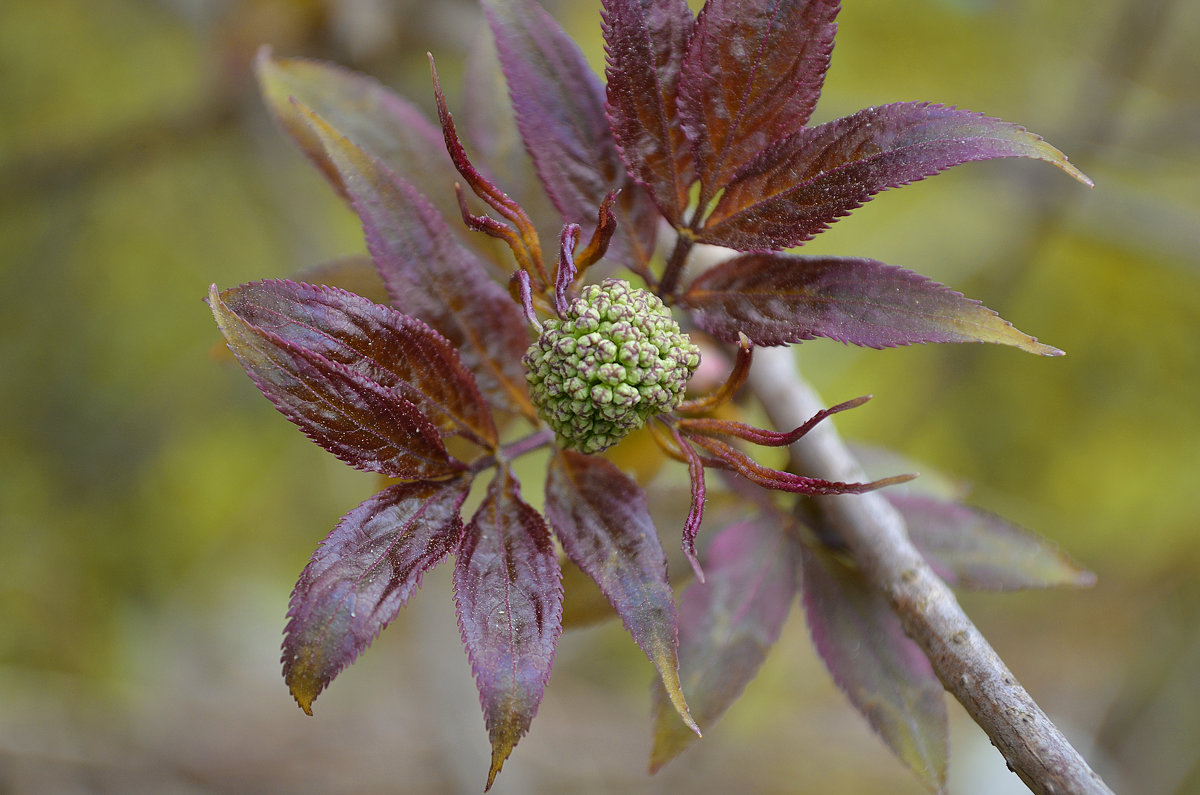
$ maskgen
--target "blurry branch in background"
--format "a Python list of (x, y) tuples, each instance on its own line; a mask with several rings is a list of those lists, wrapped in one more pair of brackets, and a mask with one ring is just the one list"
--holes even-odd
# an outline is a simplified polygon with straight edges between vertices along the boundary
[[(863, 494), (811, 498), (816, 517), (846, 545), (864, 578), (885, 596), (901, 620), (904, 630), (925, 652), (944, 687), (954, 695), (1000, 751), (1010, 767), (1034, 793), (1110, 793), (1109, 789), (1023, 688), (961, 608), (947, 585), (934, 573), (910, 541), (902, 518), (885, 498), (876, 493)], [(825, 405), (796, 369), (793, 352), (786, 348), (759, 348), (749, 382), (776, 427), (797, 427)], [(791, 447), (793, 470), (832, 480), (851, 481), (866, 479), (861, 467), (827, 420)]]

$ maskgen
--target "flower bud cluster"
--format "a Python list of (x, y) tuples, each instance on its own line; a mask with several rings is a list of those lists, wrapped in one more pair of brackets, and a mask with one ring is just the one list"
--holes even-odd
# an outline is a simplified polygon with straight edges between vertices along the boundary
[(540, 415), (556, 432), (559, 444), (588, 454), (602, 452), (655, 415), (673, 410), (683, 399), (686, 383), (700, 363), (700, 353), (657, 296), (621, 280), (607, 279), (599, 284), (585, 286), (561, 319), (546, 319), (541, 335), (523, 356), (531, 397)]

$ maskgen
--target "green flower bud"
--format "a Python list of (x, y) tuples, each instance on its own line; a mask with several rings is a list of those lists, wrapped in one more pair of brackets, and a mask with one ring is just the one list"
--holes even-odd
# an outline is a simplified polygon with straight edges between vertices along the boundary
[(683, 333), (659, 297), (619, 279), (608, 279), (599, 284), (585, 286), (562, 318), (545, 320), (542, 333), (523, 356), (531, 397), (541, 417), (555, 430), (560, 445), (591, 454), (603, 451), (656, 415), (674, 410), (683, 400), (686, 384), (700, 362), (699, 348)]

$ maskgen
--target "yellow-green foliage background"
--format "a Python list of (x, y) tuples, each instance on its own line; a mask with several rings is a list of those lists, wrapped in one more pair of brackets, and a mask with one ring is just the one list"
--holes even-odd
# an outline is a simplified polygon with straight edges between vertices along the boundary
[[(484, 782), (486, 737), (453, 617), (445, 571), (436, 572), (400, 619), (318, 704), (315, 720), (295, 709), (278, 675), (278, 647), (289, 588), (319, 538), (375, 485), (303, 440), (216, 351), (218, 336), (201, 298), (208, 287), (285, 274), (362, 247), (356, 222), (264, 116), (247, 69), (256, 45), (335, 59), (373, 73), (429, 107), (424, 52), (433, 48), (451, 85), (479, 27), (471, 1), (6, 0), (0, 8), (0, 792), (472, 792)], [(1068, 152), (1098, 185), (1090, 192), (1044, 164), (1012, 161), (972, 165), (878, 198), (811, 244), (812, 251), (876, 257), (947, 281), (1068, 354), (1057, 360), (979, 346), (864, 351), (820, 341), (802, 346), (801, 364), (831, 402), (869, 391), (877, 400), (840, 421), (848, 436), (895, 449), (975, 484), (974, 501), (1048, 535), (1100, 575), (1094, 590), (963, 597), (966, 605), (1020, 677), (1118, 790), (1143, 793), (1200, 792), (1200, 463), (1200, 322), (1200, 5), (1182, 0), (847, 0), (820, 120), (884, 101), (948, 100), (1028, 125)], [(542, 712), (497, 783), (498, 792), (915, 792), (919, 789), (835, 691), (796, 616), (747, 697), (695, 748), (654, 778), (644, 776), (650, 667), (616, 625), (566, 635)], [(952, 704), (952, 789), (963, 793), (1020, 791), (978, 730)], [(558, 2), (560, 18), (601, 64), (595, 2)]]

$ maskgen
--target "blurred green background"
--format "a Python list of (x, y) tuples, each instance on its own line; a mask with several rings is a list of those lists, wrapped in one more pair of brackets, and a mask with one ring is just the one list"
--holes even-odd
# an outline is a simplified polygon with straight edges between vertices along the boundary
[[(6, 0), (0, 13), (0, 792), (475, 792), (486, 774), (486, 734), (454, 621), (446, 571), (437, 571), (398, 620), (305, 718), (291, 701), (278, 673), (278, 649), (290, 587), (319, 539), (376, 484), (309, 444), (260, 397), (241, 372), (216, 357), (218, 335), (201, 298), (209, 287), (286, 274), (362, 248), (357, 223), (264, 115), (248, 70), (256, 46), (332, 59), (374, 74), (430, 109), (425, 51), (433, 50), (450, 85), (479, 33), (480, 15), (471, 0)], [(1093, 590), (962, 597), (967, 608), (1025, 684), (1118, 792), (1200, 793), (1200, 462), (1200, 189), (1200, 5), (1182, 0), (847, 0), (820, 120), (896, 99), (949, 101), (1028, 125), (1068, 153), (1098, 184), (1091, 192), (1041, 163), (1005, 161), (967, 166), (878, 199), (812, 242), (809, 251), (876, 257), (942, 279), (1069, 355), (1049, 360), (982, 345), (867, 352), (821, 341), (802, 346), (801, 365), (830, 403), (869, 391), (877, 400), (839, 421), (848, 437), (889, 447), (974, 484), (973, 501), (1049, 536), (1100, 576)], [(833, 688), (796, 614), (758, 681), (707, 738), (652, 779), (646, 776), (650, 666), (616, 624), (566, 634), (542, 711), (497, 783), (496, 792), (919, 792), (919, 788)], [(1022, 791), (982, 735), (952, 703), (952, 790), (963, 794)], [(603, 62), (595, 1), (560, 0), (553, 8), (598, 66)]]

